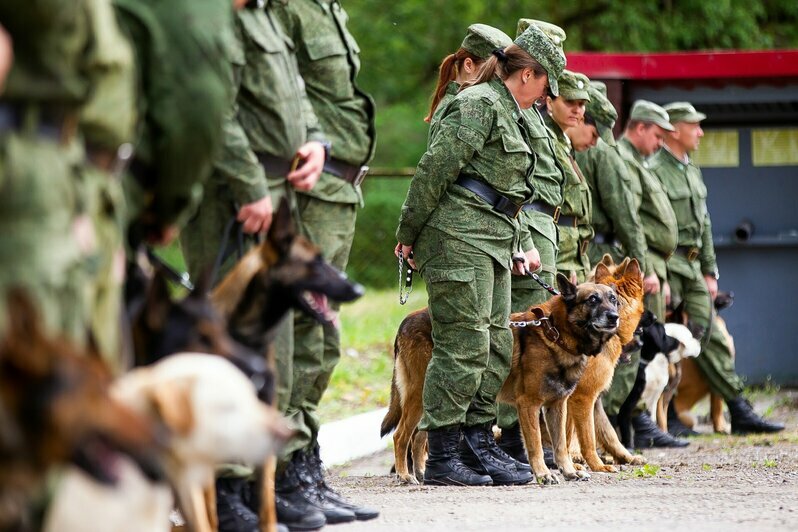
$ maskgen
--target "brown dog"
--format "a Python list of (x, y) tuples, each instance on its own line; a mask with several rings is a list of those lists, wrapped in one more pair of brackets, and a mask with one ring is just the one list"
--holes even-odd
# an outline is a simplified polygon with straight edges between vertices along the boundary
[[(582, 458), (593, 472), (616, 472), (616, 468), (603, 462), (596, 451), (597, 443), (619, 463), (640, 465), (646, 462), (644, 458), (634, 456), (621, 444), (598, 399), (600, 394), (610, 386), (616, 365), (621, 355), (623, 346), (632, 340), (643, 312), (643, 277), (637, 260), (626, 259), (616, 266), (608, 254), (598, 265), (593, 276), (596, 282), (615, 285), (620, 299), (620, 324), (616, 335), (611, 338), (599, 355), (589, 359), (583, 375), (568, 401), (568, 433), (571, 438), (575, 430), (582, 456), (574, 452), (575, 458)], [(569, 447), (573, 448), (574, 441), (569, 441)]]
[[(548, 484), (558, 482), (543, 461), (539, 416), (542, 407), (546, 407), (545, 420), (554, 443), (557, 464), (566, 479), (588, 478), (586, 474), (576, 470), (569, 456), (565, 439), (566, 401), (578, 382), (589, 358), (599, 353), (610, 338), (614, 337), (618, 326), (618, 302), (614, 287), (589, 283), (575, 286), (563, 275), (558, 275), (557, 282), (562, 294), (527, 312), (512, 314), (514, 342), (511, 371), (496, 399), (516, 406), (528, 452), (529, 460), (538, 482)], [(405, 482), (417, 483), (416, 477), (408, 473), (407, 460), (408, 446), (422, 415), (422, 393), (425, 374), (432, 352), (431, 323), (428, 311), (424, 309), (408, 316), (400, 326), (395, 342), (395, 358), (390, 407), (381, 427), (383, 435), (396, 428), (394, 438), (397, 475)], [(417, 476), (423, 474), (426, 457), (420, 452), (412, 457)], [(413, 451), (420, 451), (423, 447), (423, 432), (414, 438)]]

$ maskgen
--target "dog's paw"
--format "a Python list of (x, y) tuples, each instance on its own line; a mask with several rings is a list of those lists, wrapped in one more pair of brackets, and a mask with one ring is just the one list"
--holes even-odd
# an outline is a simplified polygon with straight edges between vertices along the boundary
[(629, 459), (628, 462), (631, 465), (637, 466), (644, 465), (648, 463), (647, 459), (644, 456), (640, 455), (633, 455), (630, 461)]
[(562, 472), (564, 479), (570, 481), (577, 481), (588, 480), (590, 477), (589, 473), (583, 470), (577, 470), (571, 473)]
[(556, 476), (550, 473), (545, 473), (547, 474), (536, 475), (536, 480), (539, 485), (552, 485), (559, 484), (559, 481)]
[(405, 474), (401, 475), (397, 475), (401, 483), (413, 485), (417, 485), (419, 484), (419, 480), (414, 475), (410, 474)]
[(585, 460), (581, 453), (582, 452), (571, 452), (571, 458), (574, 463), (584, 464)]
[(574, 467), (577, 471), (586, 471), (586, 467), (582, 464), (577, 463), (573, 463)]
[(593, 472), (610, 473), (618, 473), (618, 468), (614, 467), (616, 466), (605, 464), (595, 466), (590, 468)]

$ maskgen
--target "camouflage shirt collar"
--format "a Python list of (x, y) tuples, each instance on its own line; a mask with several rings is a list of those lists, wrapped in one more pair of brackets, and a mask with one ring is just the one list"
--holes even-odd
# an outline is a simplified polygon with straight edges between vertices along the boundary
[(680, 163), (684, 165), (691, 165), (691, 160), (688, 153), (686, 153), (683, 160), (676, 156), (667, 145), (668, 144), (663, 144), (663, 150), (668, 153), (671, 157)]
[[(488, 83), (503, 96), (502, 101), (516, 120), (523, 120), (523, 115), (520, 106), (512, 93), (503, 81), (497, 75)], [(508, 106), (508, 101), (512, 101), (514, 106)]]
[(635, 146), (631, 142), (624, 134), (618, 144), (623, 144), (627, 149), (633, 156), (638, 163), (642, 164), (646, 163), (646, 158), (642, 156)]

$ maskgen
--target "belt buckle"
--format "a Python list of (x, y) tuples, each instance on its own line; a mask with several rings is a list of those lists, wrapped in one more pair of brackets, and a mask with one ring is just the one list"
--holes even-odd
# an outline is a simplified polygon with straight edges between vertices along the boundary
[(559, 206), (557, 206), (554, 211), (553, 215), (552, 216), (554, 223), (557, 224), (559, 219), (561, 210)]
[(358, 186), (362, 183), (369, 171), (369, 166), (363, 165), (360, 169), (358, 173), (353, 182), (353, 186)]
[(699, 254), (699, 249), (695, 247), (694, 247), (689, 250), (689, 251), (687, 255), (687, 260), (690, 262), (694, 261), (698, 256)]

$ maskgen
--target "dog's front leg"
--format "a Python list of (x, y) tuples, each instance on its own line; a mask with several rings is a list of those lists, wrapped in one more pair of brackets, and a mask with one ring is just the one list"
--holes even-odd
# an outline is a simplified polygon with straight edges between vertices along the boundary
[(535, 475), (536, 479), (539, 484), (557, 484), (558, 480), (551, 472), (546, 465), (543, 456), (540, 428), (540, 415), (541, 403), (532, 401), (526, 398), (522, 398), (516, 401), (516, 406), (519, 416), (519, 420), (522, 431), (523, 437), (527, 450), (529, 462)]
[(596, 449), (596, 440), (593, 407), (597, 397), (593, 396), (572, 395), (569, 399), (568, 409), (570, 410), (573, 418), (582, 455), (590, 469), (595, 472), (617, 472), (617, 468), (611, 465), (604, 464), (598, 455)]
[(567, 397), (554, 403), (545, 409), (546, 423), (547, 429), (552, 441), (552, 445), (555, 453), (555, 459), (558, 466), (563, 475), (566, 480), (587, 480), (590, 476), (586, 471), (577, 471), (571, 459), (566, 436), (567, 426)]
[(203, 488), (203, 492), (208, 521), (210, 526), (213, 531), (218, 531), (218, 519), (216, 495), (215, 480), (212, 476), (208, 481)]
[(616, 433), (603, 408), (601, 399), (599, 397), (594, 404), (594, 423), (598, 444), (615, 459), (618, 463), (623, 464), (642, 465), (648, 462), (643, 456), (636, 456), (631, 454), (621, 443)]
[(428, 442), (427, 431), (418, 431), (413, 438), (411, 449), (412, 451), (414, 475), (419, 482), (423, 482), (426, 467), (426, 463), (428, 456)]
[(192, 532), (215, 532), (208, 520), (208, 511), (205, 505), (205, 501), (204, 486), (192, 484), (181, 478), (176, 487), (177, 495), (181, 512), (186, 522), (186, 528)]

